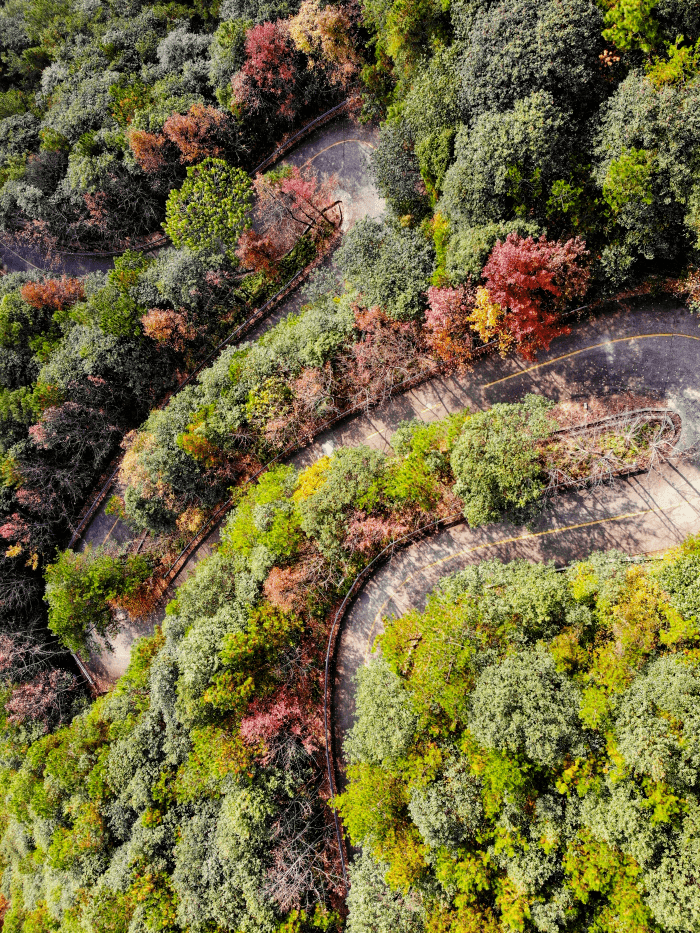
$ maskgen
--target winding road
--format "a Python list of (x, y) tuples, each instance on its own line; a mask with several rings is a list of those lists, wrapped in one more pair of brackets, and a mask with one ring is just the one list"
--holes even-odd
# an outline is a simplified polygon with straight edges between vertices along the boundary
[[(658, 472), (587, 492), (569, 493), (551, 502), (532, 532), (503, 523), (472, 531), (464, 524), (442, 531), (404, 550), (376, 572), (347, 612), (338, 642), (333, 704), (337, 760), (342, 774), (342, 741), (354, 718), (354, 675), (367, 656), (386, 616), (424, 605), (425, 598), (442, 576), (485, 557), (543, 559), (564, 563), (598, 548), (617, 547), (631, 554), (664, 549), (700, 528), (700, 471), (693, 461), (666, 465)], [(427, 422), (465, 408), (485, 408), (498, 401), (516, 400), (527, 392), (538, 392), (556, 400), (582, 398), (626, 392), (654, 396), (680, 413), (685, 429), (679, 446), (691, 447), (700, 441), (700, 387), (695, 388), (700, 354), (700, 329), (697, 319), (673, 303), (650, 303), (645, 306), (601, 314), (574, 325), (572, 335), (557, 339), (533, 366), (519, 359), (482, 358), (465, 377), (438, 377), (318, 437), (315, 442), (291, 460), (302, 468), (338, 445), (366, 444), (381, 449), (388, 449), (392, 433), (403, 419), (416, 417)], [(379, 216), (384, 206), (369, 178), (369, 155), (376, 140), (376, 131), (342, 118), (320, 129), (285, 157), (294, 164), (312, 163), (321, 174), (337, 178), (336, 196), (343, 199), (345, 230), (364, 216)], [(90, 668), (106, 684), (125, 672), (134, 639), (153, 630), (154, 619), (125, 627), (114, 641), (114, 652), (91, 658)], [(132, 538), (128, 528), (101, 509), (88, 527), (83, 540), (96, 546), (109, 540), (126, 542)], [(296, 292), (248, 337), (254, 339), (301, 305), (301, 292)], [(178, 579), (180, 583), (219, 540), (217, 528), (189, 559)]]
[[(327, 124), (308, 137), (284, 157), (283, 161), (300, 166), (311, 164), (322, 178), (335, 177), (334, 197), (343, 201), (343, 232), (362, 218), (380, 216), (385, 206), (372, 183), (369, 172), (369, 158), (377, 140), (377, 128), (358, 125), (345, 117)], [(106, 687), (124, 673), (129, 663), (131, 647), (136, 639), (151, 632), (158, 617), (135, 622), (125, 618), (119, 634), (111, 639), (112, 649), (91, 657), (87, 663), (89, 671), (101, 687)], [(107, 499), (92, 518), (81, 539), (80, 547), (101, 545), (110, 542), (125, 544), (134, 539), (134, 533), (124, 522), (106, 512)], [(289, 314), (298, 312), (303, 302), (303, 287), (293, 293), (247, 335), (246, 341), (255, 340)], [(178, 575), (178, 583), (191, 574), (199, 560), (208, 555), (219, 540), (217, 527), (192, 555)]]
[[(551, 560), (560, 565), (586, 556), (595, 549), (617, 548), (633, 556), (667, 549), (700, 529), (700, 468), (692, 455), (685, 459), (664, 464), (659, 470), (591, 490), (567, 493), (551, 501), (532, 529), (501, 523), (473, 530), (464, 523), (442, 531), (395, 553), (392, 559), (374, 573), (346, 613), (336, 647), (336, 664), (332, 700), (332, 721), (339, 786), (344, 786), (343, 741), (354, 720), (355, 673), (371, 654), (376, 636), (383, 630), (384, 618), (424, 607), (426, 598), (441, 577), (486, 558)], [(683, 429), (678, 449), (689, 451), (700, 441), (700, 390), (697, 379), (700, 357), (700, 326), (697, 318), (673, 304), (649, 304), (635, 309), (602, 314), (574, 326), (571, 336), (559, 338), (534, 365), (515, 359), (484, 358), (465, 379), (438, 379), (345, 427), (334, 439), (340, 443), (385, 446), (401, 418), (416, 416), (428, 421), (466, 407), (481, 408), (503, 401), (514, 401), (530, 391), (556, 400), (583, 399), (625, 392), (654, 396), (682, 415)]]

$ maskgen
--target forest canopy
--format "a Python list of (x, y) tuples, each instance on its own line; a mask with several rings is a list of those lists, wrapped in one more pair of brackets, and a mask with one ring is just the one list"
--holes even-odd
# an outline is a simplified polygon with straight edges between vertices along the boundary
[(363, 852), (352, 868), (348, 928), (356, 933), (374, 930), (562, 930), (690, 931), (700, 922), (700, 901), (695, 877), (700, 849), (700, 802), (697, 795), (698, 701), (700, 681), (697, 652), (699, 541), (691, 539), (659, 561), (636, 562), (615, 551), (597, 552), (560, 573), (550, 564), (485, 561), (442, 580), (423, 612), (413, 611), (390, 621), (377, 641), (378, 652), (358, 674), (357, 719), (345, 744), (349, 784), (335, 801), (353, 842)]
[[(0, 0), (0, 251), (15, 272), (0, 277), (0, 919), (6, 933), (466, 933), (696, 933), (700, 930), (697, 671), (699, 546), (695, 538), (657, 562), (630, 562), (618, 553), (596, 554), (561, 573), (550, 565), (485, 562), (443, 582), (424, 610), (392, 621), (358, 683), (358, 719), (347, 743), (350, 783), (332, 802), (325, 755), (324, 653), (334, 612), (358, 573), (395, 542), (461, 515), (472, 524), (533, 520), (550, 490), (643, 468), (677, 442), (653, 417), (570, 444), (557, 406), (540, 396), (397, 428), (390, 451), (344, 446), (301, 470), (287, 462), (292, 451), (333, 424), (438, 373), (464, 374), (483, 353), (534, 359), (575, 326), (576, 316), (634, 296), (670, 294), (700, 311), (700, 0)], [(372, 140), (357, 163), (368, 197), (350, 205), (358, 181), (316, 169), (308, 150), (281, 158), (276, 146), (342, 106), (328, 161), (355, 170), (335, 144)], [(79, 662), (115, 634), (127, 617), (152, 634), (134, 643), (128, 672), (100, 698), (90, 697)], [(104, 510), (130, 541), (80, 549), (80, 518), (111, 475), (117, 492)], [(178, 559), (225, 511), (220, 544), (178, 588), (162, 619), (160, 601)], [(248, 343), (239, 338), (301, 281), (307, 282), (295, 309)], [(357, 856), (347, 899), (331, 804), (341, 814)]]

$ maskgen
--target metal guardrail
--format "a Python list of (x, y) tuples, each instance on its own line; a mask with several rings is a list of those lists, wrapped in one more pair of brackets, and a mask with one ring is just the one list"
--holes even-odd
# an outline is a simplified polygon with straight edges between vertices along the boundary
[(298, 140), (309, 133), (328, 122), (334, 117), (350, 106), (353, 100), (349, 98), (327, 111), (308, 123), (292, 136), (278, 147), (273, 153), (252, 170), (250, 174), (254, 175), (273, 164), (295, 145)]
[[(433, 530), (464, 522), (464, 518), (461, 514), (441, 518), (412, 531), (392, 542), (386, 547), (356, 576), (335, 615), (329, 633), (325, 662), (324, 685), (324, 732), (325, 736), (327, 773), (331, 797), (336, 795), (336, 766), (333, 751), (333, 736), (331, 728), (332, 699), (329, 699), (331, 678), (335, 671), (335, 659), (338, 634), (348, 608), (371, 572), (381, 563), (391, 558), (396, 550), (415, 542)], [(344, 882), (347, 890), (349, 886), (346, 863), (346, 846), (341, 823), (335, 808), (333, 811)]]

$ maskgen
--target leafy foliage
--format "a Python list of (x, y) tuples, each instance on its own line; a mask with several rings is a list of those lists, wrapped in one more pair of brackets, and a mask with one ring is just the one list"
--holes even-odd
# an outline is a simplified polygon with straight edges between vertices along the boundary
[(98, 636), (104, 636), (116, 630), (109, 603), (131, 594), (150, 574), (149, 560), (141, 556), (124, 557), (89, 548), (79, 554), (69, 550), (63, 552), (56, 562), (46, 568), (47, 585), (46, 598), (49, 605), (49, 627), (72, 650), (86, 649)]
[(193, 250), (223, 250), (233, 254), (240, 234), (247, 226), (247, 213), (252, 203), (249, 179), (243, 171), (231, 168), (223, 160), (209, 157), (195, 167), (188, 168), (188, 176), (181, 189), (172, 191), (169, 197), (166, 212), (165, 230), (177, 247), (186, 246)]
[[(382, 656), (362, 671), (357, 699), (358, 716), (346, 746), (352, 761), (348, 789), (333, 802), (342, 814), (353, 844), (364, 847), (354, 870), (348, 926), (360, 930), (425, 923), (430, 929), (578, 929), (623, 927), (634, 931), (690, 929), (697, 922), (699, 902), (690, 888), (682, 895), (697, 845), (697, 792), (691, 764), (696, 732), (693, 708), (698, 687), (695, 616), (678, 617), (659, 581), (671, 579), (696, 550), (692, 540), (657, 566), (634, 564), (615, 552), (598, 553), (558, 574), (552, 565), (482, 562), (442, 581), (423, 610), (391, 621), (379, 639)], [(373, 744), (365, 739), (373, 724), (395, 722), (398, 697), (414, 732), (412, 744)], [(606, 718), (593, 721), (587, 713), (593, 688), (608, 699)]]
[(519, 404), (496, 404), (490, 410), (473, 414), (465, 422), (451, 455), (451, 465), (456, 479), (455, 492), (463, 499), (465, 516), (473, 527), (496, 520), (506, 511), (524, 515), (541, 496), (543, 488), (537, 454), (536, 444), (552, 431), (552, 422), (547, 416), (552, 404), (539, 396), (529, 395)]

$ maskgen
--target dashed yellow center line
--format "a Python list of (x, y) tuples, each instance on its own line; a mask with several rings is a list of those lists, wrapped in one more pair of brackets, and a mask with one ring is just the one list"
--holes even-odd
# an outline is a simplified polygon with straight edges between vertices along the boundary
[(119, 521), (119, 517), (117, 517), (117, 518), (112, 526), (103, 540), (102, 544), (104, 544), (110, 537), (114, 529), (118, 523)]
[[(483, 385), (484, 390), (503, 383), (526, 375), (557, 363), (613, 344), (628, 343), (638, 340), (666, 338), (677, 338), (700, 341), (700, 337), (696, 336), (678, 333), (650, 333), (607, 339), (599, 343), (575, 350), (536, 364)], [(419, 415), (438, 406), (440, 401), (420, 410)], [(382, 433), (381, 431), (376, 431), (365, 437), (366, 441)]]
[(528, 374), (534, 371), (561, 361), (573, 357), (614, 344), (647, 339), (670, 338), (676, 337), (700, 342), (700, 337), (676, 333), (650, 333), (618, 338), (608, 339), (600, 343), (567, 353), (549, 360), (546, 360), (532, 366), (493, 381), (484, 385), (485, 389)]
[[(394, 590), (394, 595), (416, 576), (434, 567), (467, 555), (498, 546), (522, 541), (550, 536), (562, 533), (638, 517), (652, 513), (668, 513), (691, 503), (700, 501), (700, 496), (693, 496), (667, 507), (659, 506), (569, 525), (564, 527), (548, 529), (538, 532), (530, 532), (519, 535), (480, 544), (467, 549), (463, 549), (445, 557), (435, 560), (412, 572), (402, 580)], [(368, 637), (366, 653), (371, 653), (375, 629), (380, 625), (382, 616), (393, 596), (388, 596), (376, 614)]]

